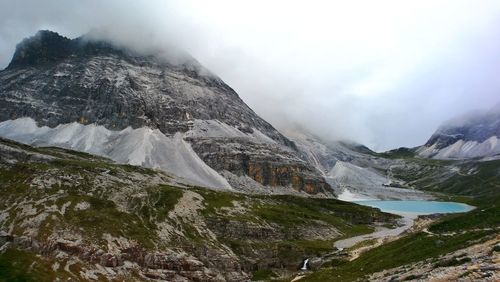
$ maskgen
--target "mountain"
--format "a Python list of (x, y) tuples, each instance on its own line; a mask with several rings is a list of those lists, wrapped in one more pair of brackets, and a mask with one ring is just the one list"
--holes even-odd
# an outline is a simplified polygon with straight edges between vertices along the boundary
[[(49, 31), (42, 31), (18, 45), (11, 63), (0, 75), (0, 137), (0, 159), (0, 280), (11, 281), (283, 281), (395, 281), (444, 279), (457, 280), (497, 279), (499, 214), (500, 160), (494, 158), (447, 161), (419, 157), (413, 149), (401, 148), (380, 154), (353, 142), (326, 141), (301, 128), (279, 132), (250, 109), (228, 85), (187, 55), (177, 59), (158, 53), (145, 54), (84, 37), (69, 39)], [(459, 214), (419, 216), (409, 230), (409, 221), (373, 208), (334, 199), (333, 193), (345, 200), (373, 199), (426, 199), (434, 197), (444, 201), (463, 201), (476, 209)], [(481, 128), (462, 130), (459, 141), (482, 143), (495, 136), (495, 109), (488, 118), (480, 117), (460, 121), (459, 128)], [(452, 132), (439, 135), (433, 144), (456, 144), (456, 139), (446, 139)], [(351, 242), (350, 248), (335, 248), (339, 240)]]
[(417, 152), (420, 156), (438, 159), (462, 159), (490, 157), (500, 154), (500, 104), (486, 112), (476, 113), (456, 118), (442, 125), (431, 137), (424, 146), (417, 149)]
[(380, 154), (374, 152), (365, 146), (356, 143), (351, 141), (326, 141), (302, 128), (291, 128), (282, 130), (287, 137), (295, 143), (302, 158), (306, 160), (313, 165), (320, 171), (340, 199), (349, 201), (367, 199), (428, 199), (433, 197), (420, 191), (408, 188), (405, 182), (392, 176), (392, 170), (401, 167), (405, 167), (406, 163), (402, 160), (392, 159)]
[(5, 70), (0, 71), (0, 136), (37, 146), (58, 146), (108, 157), (118, 162), (161, 169), (174, 175), (193, 185), (222, 189), (237, 189), (249, 192), (281, 193), (302, 192), (312, 194), (322, 193), (331, 194), (331, 188), (320, 173), (305, 160), (300, 157), (294, 144), (252, 111), (228, 85), (187, 55), (177, 60), (172, 60), (160, 53), (144, 54), (102, 41), (91, 40), (84, 36), (71, 40), (51, 31), (40, 31), (33, 37), (23, 40), (17, 47), (11, 62)]

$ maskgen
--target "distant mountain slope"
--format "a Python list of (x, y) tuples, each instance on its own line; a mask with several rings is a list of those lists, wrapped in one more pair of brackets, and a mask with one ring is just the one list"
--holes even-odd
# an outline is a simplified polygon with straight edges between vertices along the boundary
[(374, 199), (427, 199), (432, 197), (418, 190), (410, 189), (405, 186), (405, 182), (391, 176), (391, 168), (405, 165), (404, 161), (385, 157), (372, 151), (368, 148), (355, 142), (343, 141), (337, 141), (327, 142), (303, 129), (297, 128), (293, 129), (283, 130), (284, 134), (291, 140), (295, 142), (302, 158), (307, 160), (319, 170), (322, 172), (327, 181), (332, 187), (339, 198), (345, 200)]
[[(187, 55), (179, 62), (174, 63), (160, 54), (145, 55), (126, 49), (116, 47), (106, 42), (88, 40), (84, 37), (69, 39), (51, 31), (41, 31), (34, 36), (23, 41), (17, 46), (13, 59), (7, 68), (0, 72), (0, 108), (1, 136), (36, 145), (53, 145), (100, 154), (121, 162), (163, 169), (179, 175), (194, 184), (219, 188), (237, 188), (245, 187), (245, 191), (252, 191), (258, 188), (273, 186), (288, 189), (272, 189), (267, 191), (296, 191), (310, 193), (331, 193), (331, 189), (317, 170), (298, 156), (294, 144), (251, 110), (227, 84), (204, 68), (195, 60)], [(19, 125), (27, 122), (31, 125), (29, 129)]]
[(438, 159), (463, 159), (494, 156), (500, 153), (500, 104), (487, 112), (471, 114), (466, 116), (456, 118), (442, 125), (431, 137), (424, 146), (420, 147), (417, 152), (420, 156)]

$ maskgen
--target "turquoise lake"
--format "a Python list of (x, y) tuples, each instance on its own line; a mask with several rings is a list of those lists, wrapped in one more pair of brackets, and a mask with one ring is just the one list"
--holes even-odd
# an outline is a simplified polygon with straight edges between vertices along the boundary
[(454, 213), (467, 212), (473, 209), (473, 207), (465, 204), (453, 202), (426, 201), (410, 200), (392, 201), (386, 200), (372, 200), (368, 201), (356, 201), (355, 203), (362, 205), (378, 208), (385, 212), (400, 214), (398, 213), (406, 213), (422, 215), (440, 213)]

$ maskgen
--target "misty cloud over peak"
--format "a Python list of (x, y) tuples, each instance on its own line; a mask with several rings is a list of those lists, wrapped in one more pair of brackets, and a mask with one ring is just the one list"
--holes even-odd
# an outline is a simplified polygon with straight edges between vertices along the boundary
[(71, 39), (83, 35), (94, 40), (107, 40), (118, 46), (125, 46), (140, 52), (165, 54), (171, 60), (193, 57), (228, 83), (260, 115), (280, 129), (295, 123), (324, 139), (337, 140), (353, 140), (378, 150), (423, 144), (443, 121), (474, 109), (487, 109), (500, 101), (500, 56), (500, 1), (420, 1), (410, 3), (406, 1), (228, 1), (132, 1), (126, 0), (96, 1), (55, 1), (13, 0), (0, 3), (0, 65), (3, 69), (10, 62), (17, 43), (41, 29), (53, 30)]
[(493, 122), (497, 124), (500, 119), (500, 103), (488, 110), (473, 110), (468, 112), (464, 114), (458, 115), (446, 121), (441, 124), (438, 130), (443, 130), (449, 128), (455, 127), (459, 127), (472, 126), (481, 123), (491, 123), (488, 125), (494, 126)]

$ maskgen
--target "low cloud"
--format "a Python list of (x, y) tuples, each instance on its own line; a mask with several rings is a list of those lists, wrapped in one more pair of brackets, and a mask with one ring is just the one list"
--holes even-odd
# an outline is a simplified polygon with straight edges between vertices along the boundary
[(5, 67), (11, 59), (16, 43), (40, 29), (50, 29), (72, 38), (96, 29), (109, 40), (141, 50), (185, 50), (223, 79), (259, 114), (278, 128), (300, 126), (326, 139), (351, 139), (380, 150), (403, 146), (416, 146), (424, 143), (441, 122), (473, 109), (487, 108), (500, 101), (500, 55), (500, 1), (420, 1), (412, 3), (405, 1), (186, 1), (73, 1), (34, 1), (13, 0), (0, 3), (0, 66)]

